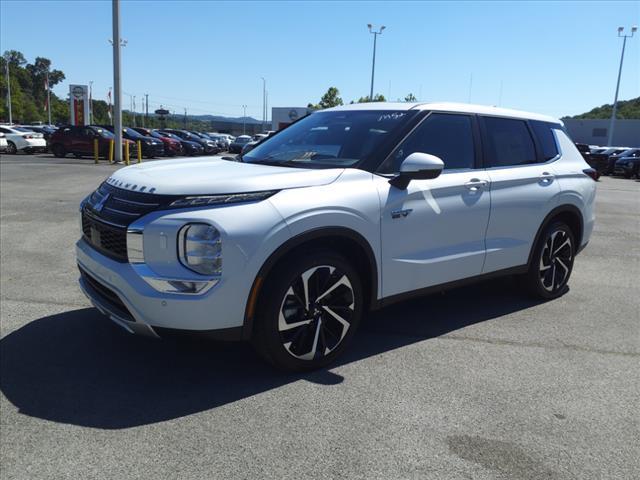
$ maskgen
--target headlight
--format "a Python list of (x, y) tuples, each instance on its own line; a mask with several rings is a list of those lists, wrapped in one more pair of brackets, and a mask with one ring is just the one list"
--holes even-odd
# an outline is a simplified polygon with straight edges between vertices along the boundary
[(210, 276), (217, 276), (221, 275), (222, 269), (222, 243), (220, 233), (216, 228), (210, 225), (201, 223), (193, 223), (185, 226), (180, 230), (178, 238), (178, 245), (180, 261), (186, 267), (200, 274)]
[(149, 140), (147, 140), (144, 142), (148, 145), (154, 145), (154, 142)]
[(279, 191), (277, 190), (246, 193), (217, 195), (199, 196), (191, 196), (182, 198), (175, 201), (168, 206), (171, 208), (177, 208), (194, 207), (216, 205), (224, 205), (229, 204), (265, 200)]

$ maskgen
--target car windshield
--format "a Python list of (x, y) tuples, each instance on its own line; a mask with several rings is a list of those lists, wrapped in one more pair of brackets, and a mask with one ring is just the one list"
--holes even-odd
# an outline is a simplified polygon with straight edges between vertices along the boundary
[(247, 143), (251, 141), (252, 140), (251, 137), (244, 137), (240, 136), (242, 137), (237, 137), (235, 140), (236, 143)]
[(368, 111), (346, 111), (316, 112), (295, 123), (282, 132), (267, 139), (243, 156), (243, 161), (249, 163), (263, 163), (287, 166), (297, 166), (305, 168), (325, 168), (348, 167), (355, 165), (369, 156), (388, 138), (406, 122), (410, 115), (408, 111), (393, 111), (372, 110)]
[(103, 128), (93, 127), (91, 127), (93, 131), (94, 131), (99, 135), (104, 138), (110, 139), (114, 138), (114, 134), (108, 130)]
[(127, 136), (139, 139), (141, 139), (145, 137), (139, 133), (131, 128), (124, 127), (123, 130), (123, 131)]
[(33, 132), (33, 130), (29, 129), (30, 128), (18, 127), (13, 127), (14, 130), (22, 132)]

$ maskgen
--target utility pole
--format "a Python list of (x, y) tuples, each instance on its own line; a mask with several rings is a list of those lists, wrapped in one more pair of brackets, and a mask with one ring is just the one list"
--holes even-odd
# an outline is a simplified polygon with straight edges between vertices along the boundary
[(183, 122), (184, 128), (186, 131), (187, 127), (187, 109), (185, 106), (184, 111), (184, 115)]
[(133, 127), (136, 127), (136, 104), (135, 99), (136, 101), (136, 97), (134, 94), (132, 97), (132, 104), (133, 122)]
[(114, 94), (114, 126), (115, 142), (114, 161), (122, 161), (122, 149), (123, 141), (121, 99), (122, 99), (120, 70), (121, 64), (120, 52), (121, 47), (120, 30), (120, 0), (112, 0), (113, 46)]
[[(92, 91), (92, 87), (93, 81), (89, 81), (89, 124), (93, 124), (93, 106)], [(51, 124), (51, 120), (49, 116), (49, 124)]]
[(46, 73), (46, 77), (47, 97), (47, 101), (48, 121), (48, 125), (51, 125), (51, 111), (50, 94), (49, 73), (48, 69)]
[(12, 107), (10, 79), (9, 60), (8, 54), (5, 58), (6, 75), (7, 81), (7, 103), (9, 119), (9, 124), (12, 124)]
[(372, 24), (368, 24), (369, 33), (374, 34), (372, 67), (371, 82), (369, 101), (373, 101), (374, 84), (375, 66), (376, 50), (376, 46), (377, 36), (382, 34), (382, 31), (387, 27), (383, 26), (380, 27), (379, 31), (377, 31), (373, 28)]
[(262, 124), (262, 128), (263, 132), (265, 130), (266, 116), (266, 81), (264, 77), (261, 77), (261, 78), (263, 82), (263, 101)]
[(144, 126), (147, 127), (148, 123), (148, 94), (145, 94), (145, 119)]
[[(265, 94), (265, 117), (267, 121), (268, 119), (268, 91), (266, 91)], [(269, 129), (271, 129), (270, 127)]]
[(633, 37), (638, 27), (634, 25), (631, 29), (631, 35), (623, 34), (624, 27), (618, 27), (618, 37), (623, 37), (623, 44), (617, 80), (617, 84), (615, 94), (610, 124), (607, 146), (612, 146), (615, 124), (617, 109), (618, 96), (621, 77), (621, 73), (622, 69), (627, 38)]
[(242, 105), (243, 109), (243, 135), (247, 134), (246, 133), (246, 109), (247, 105)]

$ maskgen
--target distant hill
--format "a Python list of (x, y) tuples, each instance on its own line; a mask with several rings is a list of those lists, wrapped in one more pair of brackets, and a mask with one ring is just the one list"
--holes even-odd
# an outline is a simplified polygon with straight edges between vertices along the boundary
[[(618, 101), (616, 117), (618, 119), (640, 119), (640, 97), (628, 100)], [(573, 116), (568, 116), (563, 118), (584, 119), (608, 119), (611, 117), (613, 105), (611, 104), (606, 104), (599, 107), (594, 108), (588, 112)]]
[(262, 124), (262, 121), (251, 117), (246, 117), (246, 121), (244, 117), (228, 117), (217, 115), (188, 115), (189, 120), (190, 119), (208, 122), (214, 121), (218, 121), (234, 123), (243, 123), (244, 120), (248, 124)]

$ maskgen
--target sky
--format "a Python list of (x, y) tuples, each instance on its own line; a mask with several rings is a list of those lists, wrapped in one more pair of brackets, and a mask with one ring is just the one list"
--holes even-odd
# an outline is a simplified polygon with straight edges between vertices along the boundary
[[(467, 102), (526, 110), (558, 117), (577, 114), (613, 101), (623, 39), (617, 37), (617, 27), (640, 24), (640, 1), (438, 2), (335, 2), (245, 2), (121, 0), (121, 37), (128, 41), (122, 52), (123, 107), (130, 105), (130, 96), (135, 94), (138, 111), (141, 97), (148, 93), (150, 110), (163, 106), (178, 113), (242, 116), (244, 104), (248, 115), (262, 119), (262, 76), (266, 79), (269, 106), (293, 107), (316, 103), (331, 85), (338, 88), (345, 103), (369, 94), (373, 40), (366, 24), (387, 26), (377, 43), (375, 91), (395, 101), (411, 92), (421, 101)], [(0, 0), (0, 51), (20, 50), (31, 63), (38, 56), (46, 57), (67, 76), (65, 82), (55, 87), (55, 93), (65, 98), (69, 83), (86, 84), (93, 80), (94, 98), (104, 99), (113, 82), (111, 36), (111, 1)], [(627, 42), (619, 99), (640, 97), (640, 32)]]

